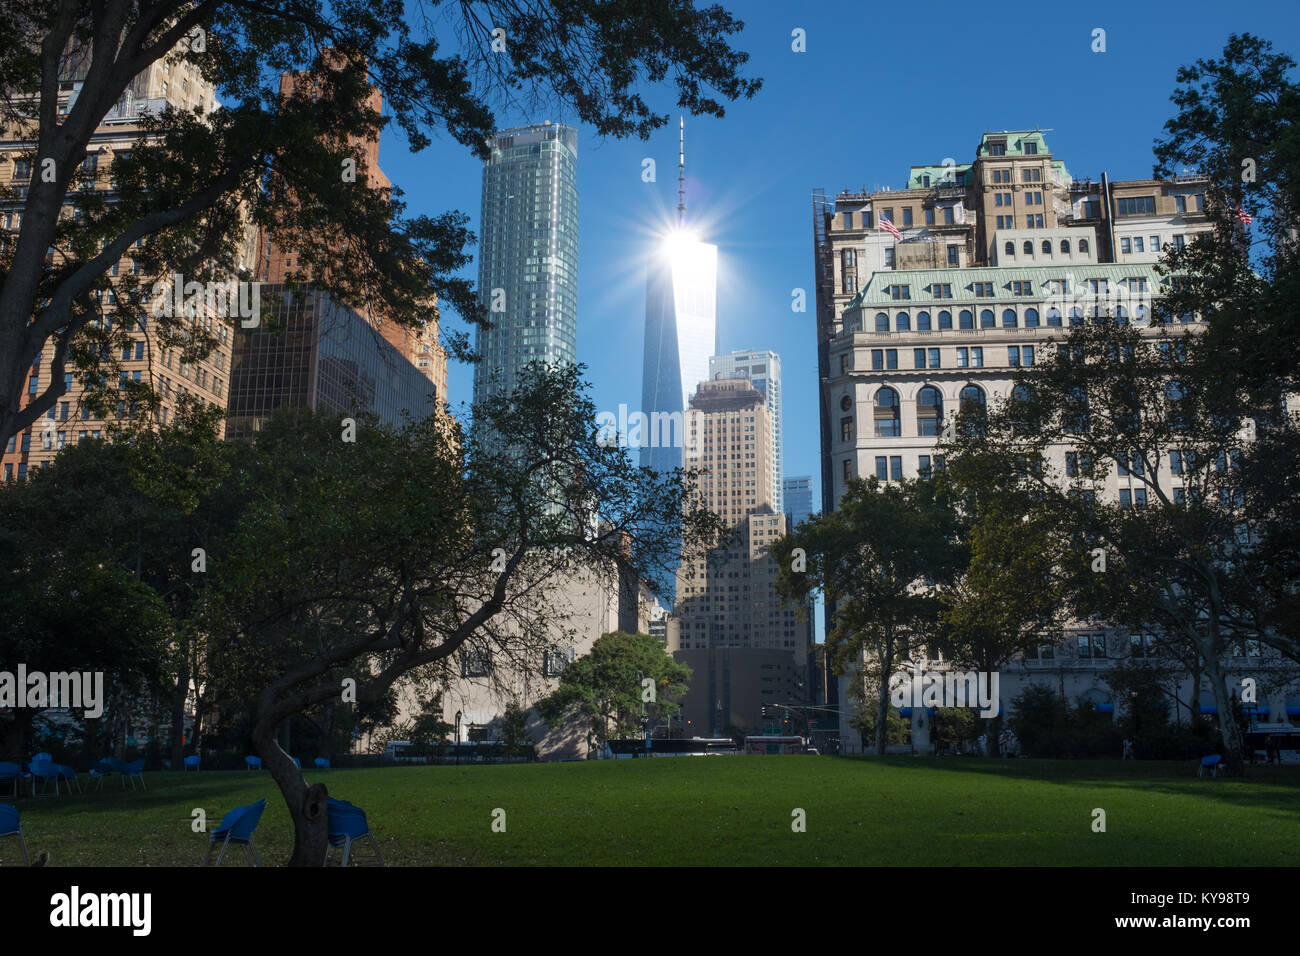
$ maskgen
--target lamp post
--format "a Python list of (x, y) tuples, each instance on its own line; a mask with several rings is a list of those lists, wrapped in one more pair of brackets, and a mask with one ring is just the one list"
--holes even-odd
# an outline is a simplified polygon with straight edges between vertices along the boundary
[(455, 717), (455, 740), (454, 745), (456, 753), (456, 764), (459, 765), (460, 749), (460, 727), (462, 719), (462, 712), (457, 710)]

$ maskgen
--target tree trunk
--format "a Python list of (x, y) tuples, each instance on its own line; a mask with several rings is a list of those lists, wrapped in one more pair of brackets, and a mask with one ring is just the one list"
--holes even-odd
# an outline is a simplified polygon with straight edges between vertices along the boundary
[[(887, 717), (890, 704), (889, 697), (889, 679), (893, 664), (893, 647), (892, 636), (887, 629), (884, 653), (881, 657), (881, 678), (878, 690), (875, 734), (876, 738), (876, 750), (878, 755), (885, 756), (888, 733)], [(914, 706), (919, 702), (913, 701)]]
[(1205, 673), (1211, 682), (1215, 697), (1219, 726), (1226, 752), (1224, 756), (1225, 771), (1228, 776), (1239, 777), (1245, 776), (1244, 754), (1244, 742), (1233, 712), (1233, 700), (1226, 687), (1226, 678), (1217, 661), (1207, 663)]
[(171, 733), (172, 739), (171, 758), (173, 769), (184, 769), (184, 716), (185, 704), (188, 694), (188, 681), (186, 673), (183, 671), (177, 679), (172, 701), (171, 724)]
[(323, 866), (328, 846), (327, 823), (327, 787), (322, 783), (307, 785), (300, 771), (289, 756), (276, 742), (274, 728), (259, 727), (254, 733), (253, 740), (264, 767), (268, 771), (280, 790), (290, 813), (294, 829), (294, 847), (287, 866)]

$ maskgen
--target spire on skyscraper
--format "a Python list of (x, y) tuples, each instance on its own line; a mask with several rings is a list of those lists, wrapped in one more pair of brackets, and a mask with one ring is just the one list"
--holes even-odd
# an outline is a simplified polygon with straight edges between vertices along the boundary
[(684, 161), (684, 115), (679, 120), (679, 171), (677, 217), (678, 227), (684, 226), (685, 218)]

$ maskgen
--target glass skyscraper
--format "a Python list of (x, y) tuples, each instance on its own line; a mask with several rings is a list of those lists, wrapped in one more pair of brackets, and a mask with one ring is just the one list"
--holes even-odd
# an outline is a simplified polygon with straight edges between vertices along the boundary
[(262, 284), (261, 295), (272, 302), (263, 305), (262, 322), (256, 330), (236, 333), (232, 351), (226, 437), (244, 439), (260, 429), (262, 423), (281, 407), (331, 408), (342, 413), (371, 412), (385, 425), (400, 426), (407, 417), (419, 421), (434, 413), (437, 406), (436, 386), (357, 313), (323, 290), (309, 288), (295, 293), (283, 285)]
[(650, 426), (650, 435), (642, 435), (641, 464), (664, 472), (683, 466), (684, 412), (700, 383), (709, 379), (709, 360), (716, 350), (717, 247), (702, 241), (681, 228), (668, 236), (649, 267), (646, 304), (642, 410)]
[(577, 133), (573, 127), (550, 123), (501, 131), (490, 139), (491, 156), (484, 163), (480, 225), (479, 296), (494, 327), (477, 331), (476, 347), (482, 359), (475, 369), (474, 398), (476, 402), (494, 393), (514, 389), (521, 369), (535, 359), (553, 364), (576, 363), (578, 224), (578, 195), (576, 183)]

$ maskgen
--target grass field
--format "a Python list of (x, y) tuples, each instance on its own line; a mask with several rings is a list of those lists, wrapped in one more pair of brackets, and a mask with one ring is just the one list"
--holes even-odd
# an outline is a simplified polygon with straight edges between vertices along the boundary
[[(326, 782), (331, 793), (364, 808), (389, 865), (784, 865), (1295, 865), (1300, 862), (1300, 767), (1257, 767), (1246, 781), (1198, 779), (1187, 763), (895, 758), (772, 757), (741, 756), (552, 764), (340, 770), (306, 776)], [(255, 838), (265, 864), (281, 864), (291, 849), (289, 818), (277, 788), (264, 772), (147, 773), (148, 791), (123, 791), (112, 777), (102, 793), (17, 800), (30, 849), (51, 851), (51, 865), (198, 865), (206, 851), (207, 835), (191, 832), (191, 811), (202, 806), (213, 828), (229, 809), (265, 796), (269, 803)], [(0, 839), (0, 864), (21, 863), (16, 839)], [(1092, 832), (1093, 808), (1106, 811), (1106, 833)], [(492, 832), (492, 812), (505, 809), (506, 833)], [(793, 809), (806, 811), (806, 832), (792, 832)], [(232, 848), (226, 862), (243, 865), (243, 849)], [(370, 861), (369, 846), (355, 851), (363, 864)]]

